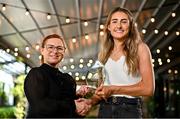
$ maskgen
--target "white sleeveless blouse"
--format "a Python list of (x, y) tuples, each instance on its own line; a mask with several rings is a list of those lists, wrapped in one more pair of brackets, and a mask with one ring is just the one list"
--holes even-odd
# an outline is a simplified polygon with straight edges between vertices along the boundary
[(141, 81), (141, 77), (139, 73), (135, 76), (129, 75), (128, 74), (127, 66), (125, 62), (125, 56), (121, 56), (119, 60), (115, 61), (110, 58), (108, 60), (105, 65), (105, 80), (104, 85), (115, 85), (119, 86), (132, 85), (137, 83)]

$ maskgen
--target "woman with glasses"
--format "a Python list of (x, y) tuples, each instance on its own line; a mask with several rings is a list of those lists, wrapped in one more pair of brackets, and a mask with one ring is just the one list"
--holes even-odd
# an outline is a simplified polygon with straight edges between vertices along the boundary
[(143, 42), (133, 19), (133, 17), (129, 10), (120, 7), (116, 7), (108, 15), (104, 30), (105, 32), (104, 38), (101, 43), (101, 48), (99, 54), (99, 61), (105, 65), (105, 69), (107, 73), (105, 79), (104, 84), (96, 90), (96, 98), (92, 98), (90, 103), (93, 104), (97, 103), (98, 100), (100, 100), (100, 106), (99, 110), (98, 117), (103, 118), (142, 118), (142, 111), (141, 96), (152, 96), (154, 91), (155, 86), (154, 79), (154, 74), (151, 61), (151, 54), (149, 49), (147, 45)]
[[(27, 98), (29, 104), (27, 114), (27, 118), (33, 118), (35, 117), (42, 118), (42, 117), (49, 118), (55, 117), (56, 118), (60, 117), (64, 118), (71, 117), (71, 118), (84, 116), (87, 112), (89, 110), (90, 106), (85, 103), (84, 99), (78, 100), (76, 94), (76, 83), (75, 81), (69, 74), (60, 72), (58, 69), (58, 66), (61, 60), (63, 59), (65, 51), (65, 45), (63, 40), (59, 35), (53, 34), (49, 35), (43, 39), (41, 48), (42, 62), (41, 66), (39, 67), (32, 68), (25, 78), (24, 87), (25, 94)], [(86, 93), (87, 89), (86, 90), (84, 87), (79, 90), (79, 95)]]

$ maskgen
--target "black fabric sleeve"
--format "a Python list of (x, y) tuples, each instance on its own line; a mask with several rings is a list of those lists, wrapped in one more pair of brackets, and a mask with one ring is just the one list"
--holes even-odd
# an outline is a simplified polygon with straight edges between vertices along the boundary
[[(65, 113), (69, 112), (69, 114), (74, 113), (73, 105), (74, 107), (75, 105), (74, 101), (62, 100), (52, 99), (47, 96), (48, 86), (48, 80), (45, 78), (43, 78), (43, 75), (41, 71), (37, 68), (32, 68), (26, 77), (24, 85), (24, 88), (25, 94), (31, 107), (33, 111), (33, 113), (43, 115), (45, 116), (49, 114)], [(71, 116), (70, 114), (69, 116)]]

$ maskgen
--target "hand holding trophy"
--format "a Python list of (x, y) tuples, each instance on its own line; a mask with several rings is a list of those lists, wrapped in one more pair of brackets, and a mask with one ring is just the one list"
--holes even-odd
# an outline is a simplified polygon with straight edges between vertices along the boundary
[(105, 73), (104, 73), (105, 71), (104, 66), (101, 62), (97, 61), (96, 61), (94, 65), (89, 69), (86, 75), (86, 84), (89, 88), (90, 90), (86, 97), (90, 97), (94, 94), (97, 87), (101, 86), (104, 82), (105, 77)]

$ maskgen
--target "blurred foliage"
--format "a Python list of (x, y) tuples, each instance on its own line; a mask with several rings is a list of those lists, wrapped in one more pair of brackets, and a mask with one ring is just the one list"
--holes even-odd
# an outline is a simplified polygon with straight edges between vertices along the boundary
[(7, 97), (6, 93), (4, 91), (4, 83), (2, 82), (0, 82), (0, 106), (4, 106), (6, 103), (8, 98)]
[(25, 117), (25, 113), (26, 99), (24, 93), (24, 83), (25, 75), (21, 75), (17, 77), (15, 81), (15, 86), (12, 90), (12, 92), (16, 99), (17, 103), (15, 107), (15, 109), (14, 113), (16, 117), (16, 118), (21, 119)]
[(0, 118), (15, 118), (14, 111), (15, 111), (15, 107), (0, 107)]

